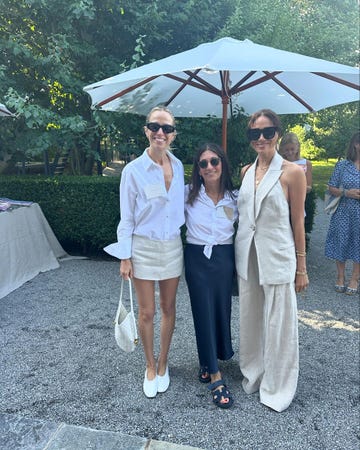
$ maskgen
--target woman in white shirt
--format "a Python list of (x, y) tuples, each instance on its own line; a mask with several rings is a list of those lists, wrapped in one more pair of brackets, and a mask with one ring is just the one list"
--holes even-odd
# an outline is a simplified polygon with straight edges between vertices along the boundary
[[(122, 172), (120, 186), (120, 211), (121, 219), (117, 229), (118, 242), (105, 248), (107, 252), (120, 259), (120, 274), (126, 280), (132, 277), (136, 292), (138, 304), (138, 318), (139, 330), (145, 353), (146, 367), (143, 388), (145, 395), (149, 398), (155, 397), (158, 392), (166, 392), (170, 382), (168, 364), (168, 355), (175, 324), (175, 303), (177, 289), (183, 266), (183, 250), (180, 229), (184, 222), (184, 171), (182, 163), (168, 150), (176, 135), (175, 120), (171, 112), (166, 107), (157, 107), (150, 110), (144, 130), (149, 142), (149, 146), (140, 157), (126, 165)], [(155, 281), (159, 283), (161, 317), (160, 348), (157, 360), (154, 355), (154, 343)]]
[(233, 355), (230, 321), (231, 317), (232, 281), (235, 267), (233, 237), (234, 233), (234, 223), (237, 219), (236, 193), (233, 189), (226, 153), (217, 145), (209, 143), (203, 145), (196, 154), (192, 173), (191, 183), (185, 187), (186, 248), (184, 253), (185, 275), (190, 297), (196, 337), (200, 368), (198, 377), (200, 382), (209, 384), (214, 404), (222, 409), (232, 407), (233, 399), (225, 384), (218, 366), (218, 360), (229, 360)]

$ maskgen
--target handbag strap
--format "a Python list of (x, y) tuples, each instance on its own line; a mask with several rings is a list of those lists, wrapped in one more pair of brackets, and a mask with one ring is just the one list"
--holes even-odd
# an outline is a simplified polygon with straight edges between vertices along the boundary
[[(138, 340), (138, 337), (136, 323), (134, 311), (133, 301), (132, 284), (130, 277), (128, 280), (129, 284), (129, 288), (130, 306), (131, 318), (132, 316), (134, 326), (135, 334), (135, 340)], [(122, 305), (122, 299), (123, 295), (124, 281), (126, 281), (122, 278), (121, 282), (120, 293), (119, 303), (115, 319), (115, 323), (118, 323)]]
[(131, 280), (130, 278), (128, 279), (129, 285), (130, 302), (130, 304), (131, 312), (134, 313), (133, 301), (132, 286)]

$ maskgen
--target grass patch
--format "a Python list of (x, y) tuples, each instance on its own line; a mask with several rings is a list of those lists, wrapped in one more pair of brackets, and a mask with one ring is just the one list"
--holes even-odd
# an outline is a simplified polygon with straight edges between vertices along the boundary
[(313, 173), (313, 188), (317, 194), (320, 198), (324, 199), (324, 193), (327, 188), (327, 184), (334, 169), (337, 159), (330, 159), (328, 160), (316, 161), (312, 161)]

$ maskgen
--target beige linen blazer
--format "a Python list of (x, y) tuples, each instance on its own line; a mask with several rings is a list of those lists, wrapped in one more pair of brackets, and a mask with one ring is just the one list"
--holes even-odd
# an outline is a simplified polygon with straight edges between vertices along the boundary
[(295, 281), (296, 260), (294, 240), (290, 222), (290, 215), (289, 206), (279, 180), (282, 173), (283, 158), (276, 151), (268, 170), (255, 192), (255, 171), (257, 160), (247, 171), (243, 179), (238, 198), (239, 222), (235, 243), (236, 266), (238, 274), (242, 279), (248, 280), (248, 264), (251, 244), (254, 242), (258, 261), (260, 285), (267, 284), (282, 284)]

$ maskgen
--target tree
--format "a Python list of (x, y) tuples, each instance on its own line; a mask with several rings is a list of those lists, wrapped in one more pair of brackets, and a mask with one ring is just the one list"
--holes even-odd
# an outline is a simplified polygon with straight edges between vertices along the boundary
[[(260, 3), (246, 0), (155, 0), (148, 2), (141, 0), (7, 0), (2, 0), (0, 17), (0, 100), (18, 114), (18, 120), (0, 121), (0, 160), (6, 152), (16, 161), (42, 157), (46, 161), (55, 161), (63, 153), (71, 153), (73, 172), (91, 174), (96, 160), (100, 169), (101, 164), (114, 149), (125, 152), (137, 146), (141, 148), (146, 144), (140, 130), (145, 119), (135, 116), (90, 111), (90, 98), (83, 90), (83, 86), (156, 59), (189, 49), (205, 41), (211, 41), (225, 35), (240, 39), (248, 38), (263, 44), (350, 64), (355, 64), (358, 36), (356, 0), (264, 0)], [(180, 133), (176, 141), (177, 151), (190, 159), (195, 145), (202, 140), (220, 141), (221, 123), (212, 119), (181, 119), (181, 125), (188, 133)], [(326, 128), (328, 119), (335, 125), (326, 137), (329, 141), (335, 132), (339, 136), (332, 140), (340, 143), (345, 121), (352, 121), (357, 110), (352, 107), (317, 114), (318, 121)], [(246, 145), (236, 134), (239, 123), (230, 121), (229, 154), (233, 155), (235, 164), (241, 163), (237, 153), (239, 148), (245, 149)], [(332, 145), (324, 141), (321, 146), (329, 150)], [(340, 111), (345, 111), (344, 119), (335, 115)], [(283, 119), (290, 124), (297, 118)]]
[[(230, 35), (239, 39), (250, 39), (257, 43), (293, 52), (354, 66), (358, 63), (358, 48), (359, 38), (358, 15), (358, 0), (262, 0), (262, 2), (254, 2), (250, 0), (242, 0), (237, 2), (236, 10), (222, 30), (221, 35)], [(283, 116), (282, 120), (285, 130), (298, 123), (302, 125), (306, 124), (310, 125), (310, 130), (307, 134), (308, 144), (324, 150), (328, 157), (337, 156), (343, 154), (352, 133), (358, 128), (359, 108), (358, 102), (329, 108), (314, 114), (287, 116)], [(321, 150), (317, 155), (323, 154)]]
[[(100, 160), (101, 142), (109, 140), (117, 145), (127, 146), (133, 137), (127, 133), (134, 123), (139, 123), (137, 118), (125, 119), (118, 115), (92, 114), (89, 107), (89, 97), (82, 90), (84, 85), (123, 71), (140, 64), (191, 47), (205, 37), (213, 38), (220, 26), (230, 13), (232, 0), (209, 0), (178, 2), (174, 0), (146, 2), (137, 0), (84, 0), (80, 2), (73, 0), (4, 0), (0, 16), (0, 86), (4, 101), (18, 113), (19, 119), (1, 126), (1, 147), (3, 153), (13, 154), (14, 159), (24, 159), (43, 154), (47, 158), (49, 153), (56, 157), (62, 152), (72, 152), (74, 159), (73, 170), (78, 173), (91, 173), (94, 160)], [(197, 18), (200, 9), (204, 20), (199, 22)], [(173, 11), (169, 19), (166, 11)]]

